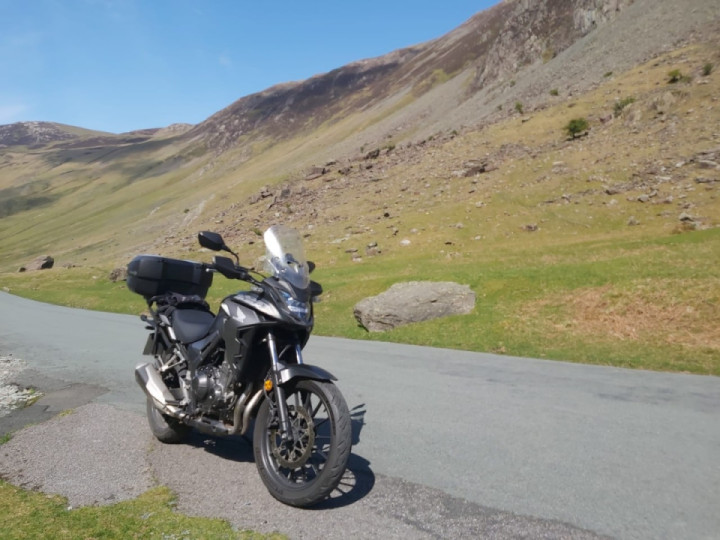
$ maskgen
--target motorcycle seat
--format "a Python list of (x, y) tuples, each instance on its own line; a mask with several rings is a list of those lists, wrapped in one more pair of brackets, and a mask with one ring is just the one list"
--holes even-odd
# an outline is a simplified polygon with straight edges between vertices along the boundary
[(215, 319), (213, 313), (209, 311), (196, 309), (184, 309), (180, 308), (174, 310), (171, 316), (171, 321), (172, 327), (179, 341), (184, 344), (192, 343), (208, 335)]

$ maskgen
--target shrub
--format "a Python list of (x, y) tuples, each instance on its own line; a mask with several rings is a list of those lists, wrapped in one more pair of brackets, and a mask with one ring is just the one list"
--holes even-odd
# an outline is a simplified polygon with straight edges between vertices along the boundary
[(431, 73), (430, 81), (431, 87), (447, 82), (451, 77), (442, 69), (436, 69)]
[(703, 76), (708, 76), (712, 73), (714, 66), (713, 64), (708, 62), (703, 67), (702, 72)]
[(559, 93), (558, 89), (551, 89), (550, 91), (550, 95), (553, 96), (558, 96), (559, 94)]
[(515, 103), (515, 108), (518, 113), (523, 114), (524, 109), (522, 103), (518, 101), (518, 102)]
[(628, 97), (623, 99), (616, 102), (614, 106), (614, 116), (617, 117), (621, 114), (623, 109), (635, 101), (635, 98), (631, 97)]
[(612, 71), (609, 71), (604, 74), (605, 79), (606, 78), (610, 77), (614, 74), (613, 73)]
[(576, 118), (569, 121), (565, 128), (566, 133), (574, 139), (578, 135), (585, 132), (589, 129), (589, 124), (587, 120), (583, 117), (579, 118)]
[(669, 76), (668, 83), (673, 84), (680, 82), (688, 83), (693, 79), (689, 76), (681, 74), (683, 73), (679, 69), (675, 69), (668, 72), (668, 78)]

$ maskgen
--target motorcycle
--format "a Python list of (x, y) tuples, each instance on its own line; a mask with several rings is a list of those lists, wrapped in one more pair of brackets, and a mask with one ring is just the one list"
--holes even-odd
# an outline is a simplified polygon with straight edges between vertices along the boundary
[[(200, 245), (213, 251), (226, 251), (236, 259), (215, 255), (211, 264), (173, 259), (152, 255), (138, 255), (128, 265), (127, 287), (146, 299), (150, 315), (140, 316), (150, 331), (143, 353), (154, 358), (135, 367), (135, 378), (147, 397), (147, 417), (152, 434), (162, 443), (180, 443), (186, 440), (193, 428), (212, 435), (246, 435), (254, 418), (253, 450), (258, 473), (269, 492), (278, 500), (291, 506), (306, 507), (322, 501), (336, 488), (345, 472), (351, 448), (351, 421), (348, 408), (331, 372), (304, 362), (302, 352), (314, 325), (313, 302), (322, 292), (322, 287), (309, 278), (315, 265), (305, 259), (301, 236), (293, 229), (283, 226), (272, 226), (264, 234), (267, 277), (241, 266), (238, 255), (227, 246), (219, 233), (204, 231), (197, 234)], [(214, 315), (205, 300), (215, 274), (245, 282), (251, 287), (226, 297)]]

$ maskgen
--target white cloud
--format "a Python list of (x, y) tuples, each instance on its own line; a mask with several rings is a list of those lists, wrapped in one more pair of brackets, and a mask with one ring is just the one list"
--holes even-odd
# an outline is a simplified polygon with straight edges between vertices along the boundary
[(40, 32), (27, 32), (23, 33), (6, 33), (0, 37), (0, 53), (3, 57), (1, 63), (6, 64), (17, 56), (26, 57), (29, 51), (34, 51), (37, 47), (42, 42), (43, 36)]
[(0, 124), (7, 124), (17, 122), (23, 120), (22, 116), (28, 109), (27, 105), (21, 104), (11, 104), (7, 105), (3, 104), (0, 104)]
[(225, 54), (221, 54), (218, 59), (219, 64), (225, 67), (231, 67), (233, 63), (232, 60), (229, 55)]

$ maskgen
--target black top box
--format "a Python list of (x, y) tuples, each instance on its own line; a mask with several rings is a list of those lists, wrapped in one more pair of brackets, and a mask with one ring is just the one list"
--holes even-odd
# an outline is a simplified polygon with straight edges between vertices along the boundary
[(213, 274), (205, 269), (202, 263), (168, 258), (154, 255), (138, 255), (128, 265), (127, 286), (131, 291), (146, 297), (146, 299), (172, 292), (184, 295), (198, 295), (204, 298), (212, 284)]

